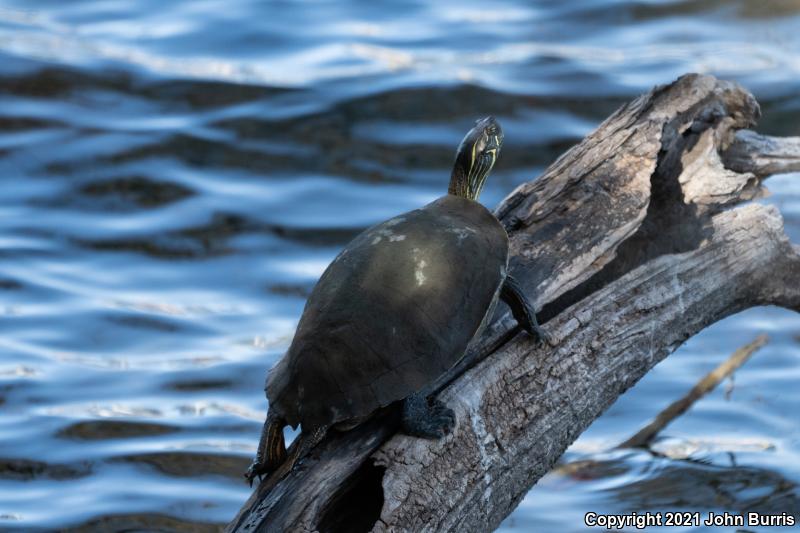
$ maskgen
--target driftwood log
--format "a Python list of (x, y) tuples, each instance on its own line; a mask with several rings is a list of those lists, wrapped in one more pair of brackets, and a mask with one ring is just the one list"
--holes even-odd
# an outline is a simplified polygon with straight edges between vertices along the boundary
[(440, 398), (455, 410), (458, 421), (453, 433), (439, 442), (399, 435), (391, 418), (375, 419), (347, 433), (333, 433), (279, 483), (262, 483), (229, 526), (230, 531), (485, 531), (494, 529), (580, 434), (627, 389), (687, 339), (710, 324), (752, 306), (775, 305), (800, 311), (800, 247), (790, 244), (777, 209), (749, 201), (763, 195), (762, 180), (774, 173), (800, 170), (800, 138), (773, 138), (749, 131), (761, 114), (756, 100), (740, 86), (708, 76), (690, 75), (656, 88), (619, 109), (586, 138), (555, 161), (537, 180), (519, 186), (495, 210), (509, 231), (512, 252), (511, 272), (536, 299), (539, 316), (554, 339), (543, 346), (518, 329), (506, 311), (471, 347), (457, 374), (442, 382)]

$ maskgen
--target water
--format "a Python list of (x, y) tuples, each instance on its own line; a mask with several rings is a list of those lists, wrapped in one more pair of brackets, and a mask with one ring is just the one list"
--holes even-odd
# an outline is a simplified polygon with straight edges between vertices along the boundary
[[(626, 1), (431, 3), (196, 1), (4, 1), (0, 10), (0, 528), (83, 530), (215, 530), (232, 517), (250, 493), (241, 476), (254, 450), (266, 405), (261, 391), (265, 372), (287, 348), (308, 292), (340, 247), (367, 225), (420, 205), (444, 193), (454, 147), (476, 117), (495, 113), (506, 129), (506, 147), (481, 201), (492, 207), (518, 183), (532, 178), (625, 100), (690, 70), (738, 80), (756, 93), (764, 111), (761, 132), (800, 135), (800, 2)], [(659, 510), (800, 511), (800, 427), (797, 423), (800, 316), (763, 307), (730, 318), (691, 340), (620, 400), (569, 450), (558, 469), (542, 480), (501, 527), (501, 531), (581, 531), (584, 513)], [(772, 339), (735, 377), (670, 426), (659, 446), (669, 457), (608, 452), (731, 352), (763, 331)], [(769, 182), (795, 243), (800, 241), (800, 188), (797, 175), (785, 175)]]

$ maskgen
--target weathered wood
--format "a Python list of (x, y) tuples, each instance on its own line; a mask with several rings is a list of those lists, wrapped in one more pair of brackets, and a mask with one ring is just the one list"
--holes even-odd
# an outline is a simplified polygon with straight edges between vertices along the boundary
[[(441, 441), (427, 441), (396, 434), (392, 423), (375, 420), (360, 428), (330, 437), (285, 478), (269, 490), (258, 488), (228, 529), (239, 531), (487, 531), (497, 526), (578, 435), (622, 393), (686, 339), (717, 320), (754, 305), (773, 304), (800, 310), (800, 253), (786, 238), (778, 210), (757, 204), (735, 205), (761, 195), (761, 180), (775, 168), (762, 157), (748, 157), (748, 146), (758, 146), (736, 131), (753, 126), (760, 112), (754, 98), (739, 86), (707, 76), (687, 75), (668, 85), (657, 88), (622, 107), (579, 144), (564, 154), (537, 180), (519, 186), (495, 211), (509, 231), (512, 250), (511, 272), (533, 296), (553, 340), (549, 347), (537, 344), (504, 315), (473, 345), (463, 374), (441, 383), (441, 399), (456, 411), (458, 422), (452, 434)], [(777, 142), (768, 161), (800, 157), (797, 145)]]
[(800, 137), (789, 137), (785, 138), (762, 135), (749, 130), (744, 130), (736, 133), (734, 141), (723, 153), (723, 158), (726, 167), (741, 173), (751, 173), (761, 178), (780, 173), (800, 171)]

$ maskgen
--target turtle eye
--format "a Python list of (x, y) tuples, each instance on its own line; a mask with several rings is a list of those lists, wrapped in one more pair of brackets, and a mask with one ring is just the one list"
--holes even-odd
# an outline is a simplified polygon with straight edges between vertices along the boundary
[(477, 143), (476, 150), (479, 153), (483, 152), (485, 149), (488, 143), (488, 136), (484, 133), (479, 139)]

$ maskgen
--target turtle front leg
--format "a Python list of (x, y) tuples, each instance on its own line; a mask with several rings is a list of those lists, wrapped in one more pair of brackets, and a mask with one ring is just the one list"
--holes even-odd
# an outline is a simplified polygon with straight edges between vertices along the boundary
[(267, 476), (278, 469), (279, 466), (285, 461), (287, 457), (283, 433), (283, 428), (286, 424), (285, 421), (269, 410), (263, 427), (255, 459), (245, 474), (245, 478), (247, 479), (251, 486), (255, 477)]
[(429, 402), (425, 393), (421, 391), (405, 399), (402, 406), (402, 428), (404, 433), (413, 436), (430, 439), (439, 439), (450, 433), (455, 424), (455, 413), (443, 403), (436, 399)]
[(550, 335), (538, 325), (535, 314), (535, 310), (519, 284), (514, 278), (509, 275), (505, 279), (504, 283), (501, 289), (500, 297), (510, 308), (514, 317), (522, 328), (526, 330), (528, 333), (542, 341), (549, 344), (551, 340)]

